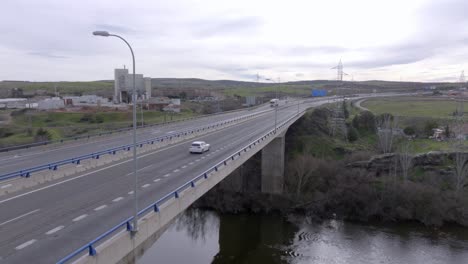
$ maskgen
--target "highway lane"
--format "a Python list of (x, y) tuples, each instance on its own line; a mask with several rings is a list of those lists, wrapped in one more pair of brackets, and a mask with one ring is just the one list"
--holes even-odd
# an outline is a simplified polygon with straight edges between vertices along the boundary
[[(100, 138), (89, 142), (81, 141), (74, 144), (66, 144), (55, 149), (41, 150), (37, 148), (33, 148), (30, 150), (24, 150), (7, 153), (3, 153), (0, 157), (0, 175), (19, 170), (45, 164), (52, 162), (87, 154), (127, 144), (132, 144), (131, 140), (130, 133), (123, 133)], [(203, 126), (243, 115), (262, 111), (270, 108), (267, 106), (262, 106), (255, 109), (217, 115), (166, 125), (157, 126), (149, 128), (138, 130), (138, 141), (171, 134), (183, 130)]]
[[(131, 164), (127, 162), (96, 173), (11, 200), (2, 203), (7, 197), (0, 201), (0, 255), (10, 263), (24, 263), (41, 260), (45, 263), (53, 261), (85, 243), (125, 218), (131, 215), (133, 201), (129, 193), (132, 189), (133, 179), (131, 173)], [(273, 127), (273, 112), (268, 115), (233, 127), (201, 137), (212, 145), (212, 150), (204, 155), (192, 155), (187, 152), (189, 143), (178, 144), (153, 154), (146, 154), (139, 159), (140, 175), (139, 181), (142, 192), (140, 196), (140, 209), (208, 168), (213, 164)], [(296, 113), (293, 109), (279, 111), (279, 121), (289, 116)], [(2, 223), (26, 214), (28, 215), (3, 225)], [(107, 219), (98, 223), (98, 219)], [(44, 252), (51, 252), (50, 257)]]

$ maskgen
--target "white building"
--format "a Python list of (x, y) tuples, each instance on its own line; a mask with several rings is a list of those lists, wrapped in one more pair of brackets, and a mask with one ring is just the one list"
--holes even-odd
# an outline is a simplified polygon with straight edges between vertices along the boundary
[[(114, 74), (115, 74), (114, 87), (114, 95), (113, 99), (114, 103), (130, 103), (131, 101), (133, 89), (133, 74), (129, 74), (128, 69), (115, 69)], [(151, 98), (151, 78), (147, 77), (146, 78), (141, 74), (135, 74), (135, 88), (137, 92), (137, 99), (147, 99)]]
[(48, 98), (37, 102), (38, 106), (36, 107), (41, 110), (59, 109), (65, 107), (64, 100), (58, 97), (54, 97), (52, 98)]

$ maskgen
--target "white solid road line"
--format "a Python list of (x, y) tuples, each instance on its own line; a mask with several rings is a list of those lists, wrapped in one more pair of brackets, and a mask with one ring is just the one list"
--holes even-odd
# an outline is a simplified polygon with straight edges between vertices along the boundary
[(115, 198), (115, 199), (111, 201), (116, 202), (117, 202), (123, 199), (123, 197), (117, 197), (119, 198)]
[(154, 182), (157, 182), (161, 180), (162, 179), (157, 178), (159, 179), (155, 179)]
[(141, 171), (148, 168), (153, 166), (155, 164), (151, 164), (151, 165), (138, 169), (137, 171)]
[(98, 211), (103, 209), (107, 207), (107, 205), (102, 205), (94, 209), (94, 211)]
[(50, 235), (59, 231), (63, 229), (65, 226), (61, 225), (63, 226), (59, 226), (53, 229), (52, 229), (45, 233), (46, 235)]
[(142, 186), (142, 188), (146, 188), (150, 186), (150, 184), (146, 184)]
[(37, 210), (34, 210), (19, 216), (9, 220), (2, 223), (0, 223), (0, 227), (4, 225), (19, 219), (31, 214), (35, 213), (36, 212), (40, 211), (40, 209), (35, 209)]
[(0, 189), (4, 189), (12, 186), (12, 184), (8, 184), (1, 186)]
[(28, 246), (36, 242), (38, 240), (34, 239), (31, 239), (33, 240), (30, 240), (20, 245), (15, 248), (16, 250), (20, 250), (27, 247)]
[(82, 214), (84, 215), (81, 215), (73, 219), (72, 221), (75, 222), (79, 221), (87, 217), (87, 214)]

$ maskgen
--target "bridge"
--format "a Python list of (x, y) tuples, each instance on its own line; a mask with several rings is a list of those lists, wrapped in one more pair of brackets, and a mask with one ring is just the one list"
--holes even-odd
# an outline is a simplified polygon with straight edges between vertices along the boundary
[[(246, 161), (257, 152), (262, 151), (262, 193), (281, 193), (283, 189), (285, 135), (288, 127), (303, 115), (308, 108), (340, 100), (336, 98), (293, 101), (279, 105), (277, 112), (268, 106), (205, 117), (167, 125), (143, 128), (138, 130), (138, 183), (139, 227), (137, 232), (131, 232), (134, 208), (130, 137), (125, 132), (106, 136), (1, 153), (0, 160), (0, 263), (130, 263), (155, 241), (181, 212)], [(211, 151), (199, 155), (189, 154), (188, 149), (194, 139), (211, 143)], [(278, 119), (275, 128), (275, 113)]]

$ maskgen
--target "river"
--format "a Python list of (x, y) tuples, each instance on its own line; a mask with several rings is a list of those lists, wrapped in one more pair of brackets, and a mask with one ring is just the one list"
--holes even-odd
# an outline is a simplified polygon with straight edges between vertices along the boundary
[(138, 261), (139, 264), (189, 263), (193, 264), (220, 263), (253, 263), (257, 264), (284, 263), (300, 264), (323, 263), (330, 263), (334, 264), (349, 263), (413, 264), (417, 263), (432, 264), (468, 264), (468, 229), (459, 227), (448, 227), (436, 230), (413, 224), (384, 225), (380, 224), (363, 224), (332, 220), (321, 223), (311, 223), (304, 219), (300, 223), (292, 222), (278, 216), (266, 215), (225, 215), (210, 211), (191, 209), (183, 214)]

